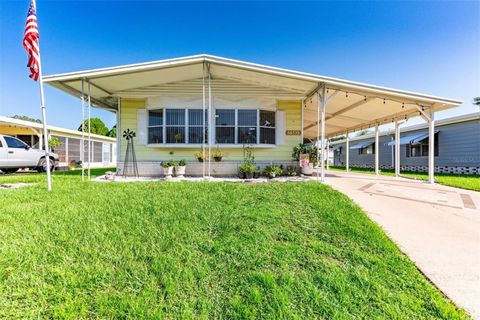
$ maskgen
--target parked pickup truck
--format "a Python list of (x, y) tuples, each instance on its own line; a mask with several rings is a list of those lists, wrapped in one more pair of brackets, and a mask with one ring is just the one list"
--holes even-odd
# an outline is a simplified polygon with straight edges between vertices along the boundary
[[(35, 169), (40, 172), (46, 172), (47, 166), (45, 151), (43, 150), (34, 149), (17, 138), (5, 135), (0, 135), (0, 170), (6, 173), (12, 173), (16, 172), (21, 168), (28, 168)], [(58, 163), (58, 154), (50, 153), (50, 163), (51, 171), (53, 171)]]

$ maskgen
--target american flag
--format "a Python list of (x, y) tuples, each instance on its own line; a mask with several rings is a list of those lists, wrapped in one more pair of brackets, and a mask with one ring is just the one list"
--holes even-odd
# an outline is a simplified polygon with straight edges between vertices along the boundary
[(24, 32), (23, 45), (28, 54), (28, 62), (27, 67), (30, 68), (30, 73), (29, 77), (36, 81), (37, 81), (40, 72), (39, 59), (39, 44), (38, 40), (39, 36), (37, 22), (35, 2), (34, 0), (31, 0), (29, 8)]

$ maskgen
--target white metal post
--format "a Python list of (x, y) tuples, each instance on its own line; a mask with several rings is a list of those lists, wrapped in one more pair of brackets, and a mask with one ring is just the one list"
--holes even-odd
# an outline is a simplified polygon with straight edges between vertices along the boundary
[(87, 81), (88, 101), (88, 181), (90, 181), (91, 157), (91, 109), (91, 100), (90, 83), (91, 82)]
[(400, 176), (400, 125), (398, 121), (395, 121), (395, 153), (394, 151), (395, 159), (395, 176), (398, 177)]
[(119, 172), (119, 168), (118, 163), (121, 159), (121, 131), (121, 98), (119, 97), (117, 101), (117, 112), (116, 117), (117, 121), (116, 126), (116, 134), (117, 132), (116, 139), (116, 143), (117, 141), (116, 148), (116, 162), (117, 168), (116, 170), (118, 174)]
[(85, 143), (84, 145), (85, 140), (84, 138), (85, 132), (84, 127), (85, 123), (84, 114), (85, 105), (84, 92), (84, 79), (82, 79), (81, 84), (82, 90), (81, 101), (82, 107), (81, 105), (82, 111), (82, 119), (81, 123), (82, 131), (82, 136), (81, 140), (80, 153), (81, 166), (82, 174), (82, 181), (86, 180), (85, 179), (84, 168), (85, 160), (84, 149)]
[(375, 174), (378, 175), (379, 175), (380, 171), (379, 173), (379, 126), (378, 123), (375, 127), (375, 147), (374, 151), (375, 155)]
[(317, 179), (319, 178), (319, 174), (318, 165), (320, 158), (320, 148), (319, 144), (320, 136), (320, 108), (321, 110), (320, 101), (320, 93), (321, 92), (317, 91), (317, 135), (316, 143), (317, 153), (317, 166), (316, 171), (317, 175)]
[(209, 134), (208, 145), (208, 176), (210, 179), (211, 175), (211, 141), (212, 137), (211, 132), (212, 132), (211, 127), (211, 122), (212, 115), (211, 117), (212, 112), (211, 108), (212, 108), (211, 86), (211, 79), (210, 64), (208, 64), (208, 70), (207, 68), (208, 74), (208, 118), (209, 120), (208, 124), (209, 131), (208, 129)]
[(303, 143), (304, 137), (304, 105), (305, 101), (303, 98), (301, 101), (301, 128), (300, 143), (304, 144)]
[(434, 184), (434, 157), (435, 147), (434, 149), (435, 143), (435, 137), (434, 126), (435, 128), (434, 119), (434, 112), (433, 105), (430, 109), (429, 117), (430, 115), (429, 124), (429, 143), (428, 164), (428, 179), (430, 184)]
[[(204, 61), (202, 68), (202, 98), (203, 96), (202, 103), (203, 122), (202, 147), (202, 156), (204, 156), (206, 151), (205, 143), (206, 131), (206, 119), (205, 115), (206, 107), (206, 99), (205, 78), (205, 63)], [(202, 164), (202, 177), (205, 178), (205, 173), (206, 169), (205, 164), (205, 158)], [(211, 135), (210, 131), (209, 133), (209, 137)]]
[(321, 121), (321, 172), (321, 181), (324, 182), (325, 180), (325, 127), (325, 114), (327, 101), (326, 98), (326, 89), (324, 84), (322, 91), (322, 100)]
[(349, 169), (349, 148), (350, 150), (349, 145), (349, 134), (347, 130), (346, 137), (346, 170), (348, 173)]
[(326, 140), (326, 150), (327, 154), (326, 159), (326, 169), (329, 170), (329, 160), (330, 146), (328, 138)]
[[(52, 190), (51, 174), (50, 161), (50, 153), (48, 139), (46, 112), (44, 93), (43, 81), (42, 70), (39, 39), (38, 42), (37, 54), (38, 62), (39, 83), (40, 87), (41, 105), (42, 120), (45, 149), (46, 166), (47, 174), (47, 190), (50, 191)], [(36, 2), (37, 1), (33, 0), (33, 3), (36, 11)]]

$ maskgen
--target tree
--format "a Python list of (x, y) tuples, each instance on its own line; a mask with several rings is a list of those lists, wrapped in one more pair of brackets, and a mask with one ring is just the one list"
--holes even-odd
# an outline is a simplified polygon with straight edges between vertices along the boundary
[(473, 100), (473, 104), (480, 107), (480, 97), (475, 97)]
[(22, 120), (38, 123), (42, 123), (40, 119), (32, 118), (27, 116), (21, 115), (15, 115), (11, 118)]
[(108, 131), (108, 135), (109, 137), (113, 137), (115, 138), (117, 134), (117, 127), (115, 124), (109, 132)]
[[(102, 120), (98, 118), (90, 118), (91, 126), (91, 133), (100, 135), (107, 136), (109, 132), (109, 130)], [(88, 133), (88, 120), (87, 118), (84, 122), (84, 131)], [(82, 131), (82, 125), (80, 125), (78, 129), (78, 131)]]

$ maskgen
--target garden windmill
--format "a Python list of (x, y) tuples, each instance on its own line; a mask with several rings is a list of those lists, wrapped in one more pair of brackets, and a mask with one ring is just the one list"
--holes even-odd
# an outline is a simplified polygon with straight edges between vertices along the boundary
[(133, 139), (136, 135), (134, 131), (128, 129), (123, 132), (123, 136), (127, 141), (127, 147), (125, 157), (123, 172), (123, 176), (124, 178), (130, 175), (134, 176), (138, 178), (138, 169), (134, 147)]

